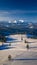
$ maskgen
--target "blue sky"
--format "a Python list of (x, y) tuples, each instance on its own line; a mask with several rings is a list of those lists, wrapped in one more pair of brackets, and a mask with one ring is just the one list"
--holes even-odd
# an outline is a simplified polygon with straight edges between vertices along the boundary
[(20, 20), (18, 19), (22, 20), (20, 19), (30, 22), (37, 22), (37, 0), (0, 0), (0, 21), (9, 21), (9, 20), (11, 21), (16, 20)]

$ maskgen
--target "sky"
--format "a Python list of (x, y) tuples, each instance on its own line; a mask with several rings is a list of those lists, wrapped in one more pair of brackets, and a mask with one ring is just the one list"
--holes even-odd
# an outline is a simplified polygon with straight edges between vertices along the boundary
[(8, 21), (21, 20), (25, 20), (27, 22), (37, 22), (37, 0), (0, 0), (0, 21)]

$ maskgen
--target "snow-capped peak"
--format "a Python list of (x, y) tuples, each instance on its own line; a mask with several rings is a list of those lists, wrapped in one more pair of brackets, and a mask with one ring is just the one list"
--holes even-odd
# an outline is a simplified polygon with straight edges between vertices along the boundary
[(23, 20), (18, 20), (22, 23), (25, 21)]

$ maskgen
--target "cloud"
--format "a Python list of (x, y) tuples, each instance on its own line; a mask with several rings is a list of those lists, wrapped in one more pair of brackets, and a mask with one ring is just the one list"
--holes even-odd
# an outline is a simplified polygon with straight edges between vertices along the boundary
[(7, 10), (9, 11), (5, 10), (0, 10), (0, 15), (8, 15), (19, 14), (31, 13), (37, 13), (37, 10)]
[(10, 12), (13, 14), (19, 14), (30, 13), (37, 13), (37, 10), (11, 10)]
[[(19, 20), (23, 22), (25, 19), (26, 23), (28, 21), (37, 21), (37, 10), (31, 10), (33, 11), (29, 10), (28, 11), (26, 10), (0, 10), (0, 21), (12, 21), (16, 22), (16, 20)], [(32, 14), (32, 15), (31, 16), (31, 14)]]

